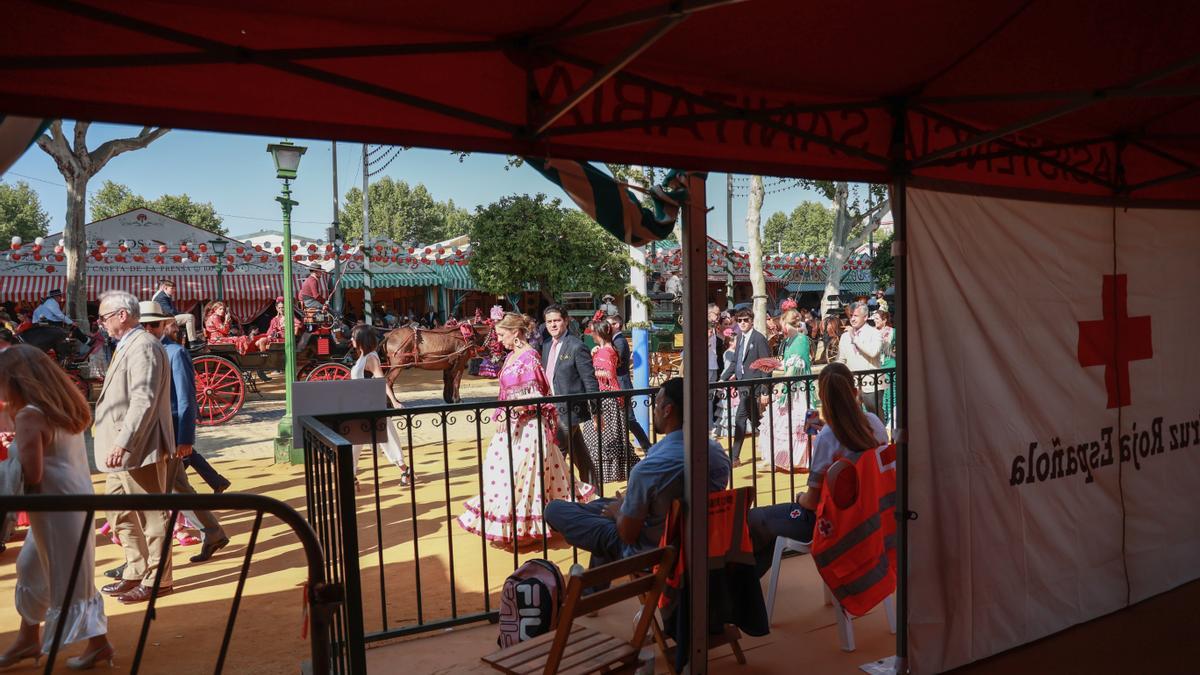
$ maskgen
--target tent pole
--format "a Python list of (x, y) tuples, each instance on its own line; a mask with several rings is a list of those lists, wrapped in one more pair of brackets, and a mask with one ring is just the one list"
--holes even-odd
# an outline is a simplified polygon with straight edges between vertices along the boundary
[(909, 165), (906, 157), (907, 143), (907, 107), (901, 103), (893, 108), (893, 132), (891, 153), (893, 160), (893, 177), (891, 201), (894, 224), (892, 251), (894, 266), (896, 341), (894, 386), (896, 390), (896, 424), (893, 440), (897, 446), (897, 504), (895, 510), (897, 521), (897, 592), (896, 673), (908, 673), (907, 637), (908, 601), (908, 522), (909, 518), (908, 459), (908, 404), (909, 400), (908, 379), (908, 315), (907, 188)]
[(685, 209), (682, 243), (684, 282), (684, 309), (683, 313), (684, 353), (683, 371), (685, 386), (684, 415), (685, 481), (685, 547), (690, 620), (688, 628), (690, 638), (689, 673), (696, 675), (707, 673), (708, 607), (707, 509), (708, 501), (708, 410), (706, 301), (707, 287), (706, 235), (707, 229), (705, 174), (689, 173), (687, 181), (688, 196)]

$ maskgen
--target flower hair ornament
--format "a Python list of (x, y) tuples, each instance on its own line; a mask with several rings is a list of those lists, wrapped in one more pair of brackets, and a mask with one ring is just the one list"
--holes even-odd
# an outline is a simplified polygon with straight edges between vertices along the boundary
[(780, 305), (780, 312), (797, 309), (798, 305), (797, 301), (793, 298), (786, 298)]
[(504, 318), (505, 313), (503, 307), (499, 305), (493, 305), (490, 310), (489, 315), (492, 321), (497, 322)]
[(592, 321), (599, 321), (605, 319), (606, 315), (605, 311), (601, 309), (596, 311), (592, 317)]

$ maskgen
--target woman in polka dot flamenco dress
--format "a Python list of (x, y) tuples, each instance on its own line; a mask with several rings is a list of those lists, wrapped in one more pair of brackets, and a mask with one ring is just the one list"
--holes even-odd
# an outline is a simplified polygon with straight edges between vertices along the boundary
[[(503, 407), (497, 410), (494, 418), (496, 429), (483, 460), (484, 493), (468, 499), (457, 523), (466, 530), (483, 536), (495, 545), (508, 546), (539, 542), (543, 539), (543, 506), (551, 499), (570, 499), (572, 485), (567, 463), (555, 440), (556, 410), (550, 403), (532, 406), (512, 406), (510, 418), (506, 420)], [(500, 401), (549, 396), (549, 387), (537, 353), (526, 340), (533, 321), (519, 314), (508, 313), (496, 325), (497, 337), (510, 352), (499, 375)], [(577, 481), (573, 484), (577, 501), (590, 501), (594, 496), (594, 487)]]

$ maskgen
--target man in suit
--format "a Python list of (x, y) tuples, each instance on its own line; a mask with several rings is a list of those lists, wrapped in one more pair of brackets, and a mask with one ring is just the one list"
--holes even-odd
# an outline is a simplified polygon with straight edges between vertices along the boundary
[[(772, 356), (766, 337), (753, 328), (753, 315), (749, 309), (742, 309), (735, 313), (735, 320), (739, 330), (734, 349), (734, 357), (726, 366), (722, 377), (723, 381), (743, 381), (770, 377), (772, 372), (752, 369), (751, 365), (755, 360)], [(735, 418), (735, 433), (732, 451), (732, 460), (735, 467), (741, 465), (740, 454), (746, 433), (748, 421), (755, 430), (759, 421), (760, 409), (759, 392), (760, 387), (738, 387), (739, 402)]]
[(158, 290), (152, 298), (153, 302), (157, 303), (165, 313), (172, 316), (178, 325), (185, 328), (188, 344), (193, 345), (200, 343), (195, 323), (196, 317), (190, 313), (182, 313), (178, 311), (173, 302), (173, 295), (175, 291), (175, 283), (167, 278), (160, 281)]
[[(567, 331), (567, 312), (558, 305), (551, 305), (544, 310), (543, 316), (549, 339), (545, 340), (541, 347), (541, 361), (553, 395), (557, 396), (593, 392), (598, 392), (599, 388), (590, 354), (579, 338)], [(569, 452), (582, 480), (598, 485), (596, 472), (579, 426), (581, 422), (592, 417), (592, 407), (587, 401), (579, 401), (573, 404), (557, 403), (558, 423), (556, 434), (560, 448)]]
[[(171, 376), (166, 353), (159, 340), (139, 326), (140, 310), (138, 300), (131, 294), (121, 291), (108, 291), (100, 297), (99, 324), (118, 343), (95, 408), (93, 433), (95, 465), (106, 474), (106, 492), (110, 494), (168, 493), (168, 461), (177, 455), (170, 405)], [(111, 511), (106, 514), (124, 549), (126, 565), (120, 579), (101, 590), (127, 604), (149, 601), (165, 544), (169, 546), (172, 530), (168, 511)], [(170, 594), (173, 584), (171, 561), (168, 548), (158, 595)]]
[[(173, 317), (153, 302), (141, 302), (140, 307), (140, 321), (148, 331), (160, 340), (167, 354), (171, 372), (170, 406), (174, 427), (177, 454), (186, 454), (182, 461), (173, 460), (168, 471), (172, 491), (182, 494), (196, 494), (187, 477), (186, 468), (202, 465), (215, 473), (200, 454), (193, 450), (196, 432), (196, 405), (194, 368), (190, 355), (176, 340), (179, 328)], [(211, 511), (182, 511), (188, 520), (199, 525), (201, 529), (201, 552), (189, 559), (195, 563), (207, 561), (215, 552), (228, 545), (229, 539), (219, 521)], [(217, 483), (214, 492), (219, 493), (228, 488), (230, 482), (217, 474), (221, 482)]]
[[(623, 389), (634, 389), (630, 373), (631, 351), (628, 341), (623, 333), (623, 321), (621, 316), (615, 312), (606, 317), (613, 331), (612, 344), (618, 356), (618, 365), (616, 373), (619, 385)], [(632, 405), (628, 409), (628, 429), (634, 436), (640, 448), (647, 449), (651, 446), (648, 436), (637, 420)]]

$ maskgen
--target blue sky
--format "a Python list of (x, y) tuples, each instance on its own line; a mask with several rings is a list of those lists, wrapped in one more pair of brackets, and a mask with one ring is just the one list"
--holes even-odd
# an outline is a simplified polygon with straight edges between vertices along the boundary
[[(143, 150), (127, 153), (112, 160), (90, 183), (90, 190), (98, 189), (105, 179), (129, 185), (134, 192), (152, 199), (164, 194), (188, 193), (195, 200), (212, 202), (232, 236), (264, 229), (279, 229), (279, 206), (274, 200), (280, 189), (266, 145), (279, 138), (174, 130)], [(452, 201), (470, 210), (510, 194), (542, 192), (570, 203), (566, 194), (528, 167), (505, 170), (506, 159), (503, 155), (473, 154), (462, 161), (447, 151), (414, 149), (400, 152), (383, 173), (397, 180), (425, 184), (436, 199)], [(300, 204), (293, 213), (293, 232), (300, 236), (321, 237), (333, 217), (331, 142), (294, 139), (309, 148), (292, 189)], [(66, 188), (52, 159), (37, 147), (33, 147), (1, 177), (6, 183), (25, 181), (39, 193), (43, 208), (51, 215), (51, 231), (61, 231), (65, 216)], [(709, 233), (722, 241), (726, 240), (726, 174), (710, 174), (708, 183)], [(352, 185), (361, 187), (361, 144), (338, 143), (338, 189), (343, 195)], [(768, 192), (763, 209), (763, 220), (775, 211), (789, 211), (805, 199), (823, 201), (819, 195), (796, 188)], [(134, 135), (138, 127), (95, 123), (89, 130), (88, 143), (90, 149), (111, 138)], [(744, 245), (746, 197), (733, 197), (734, 246)]]

